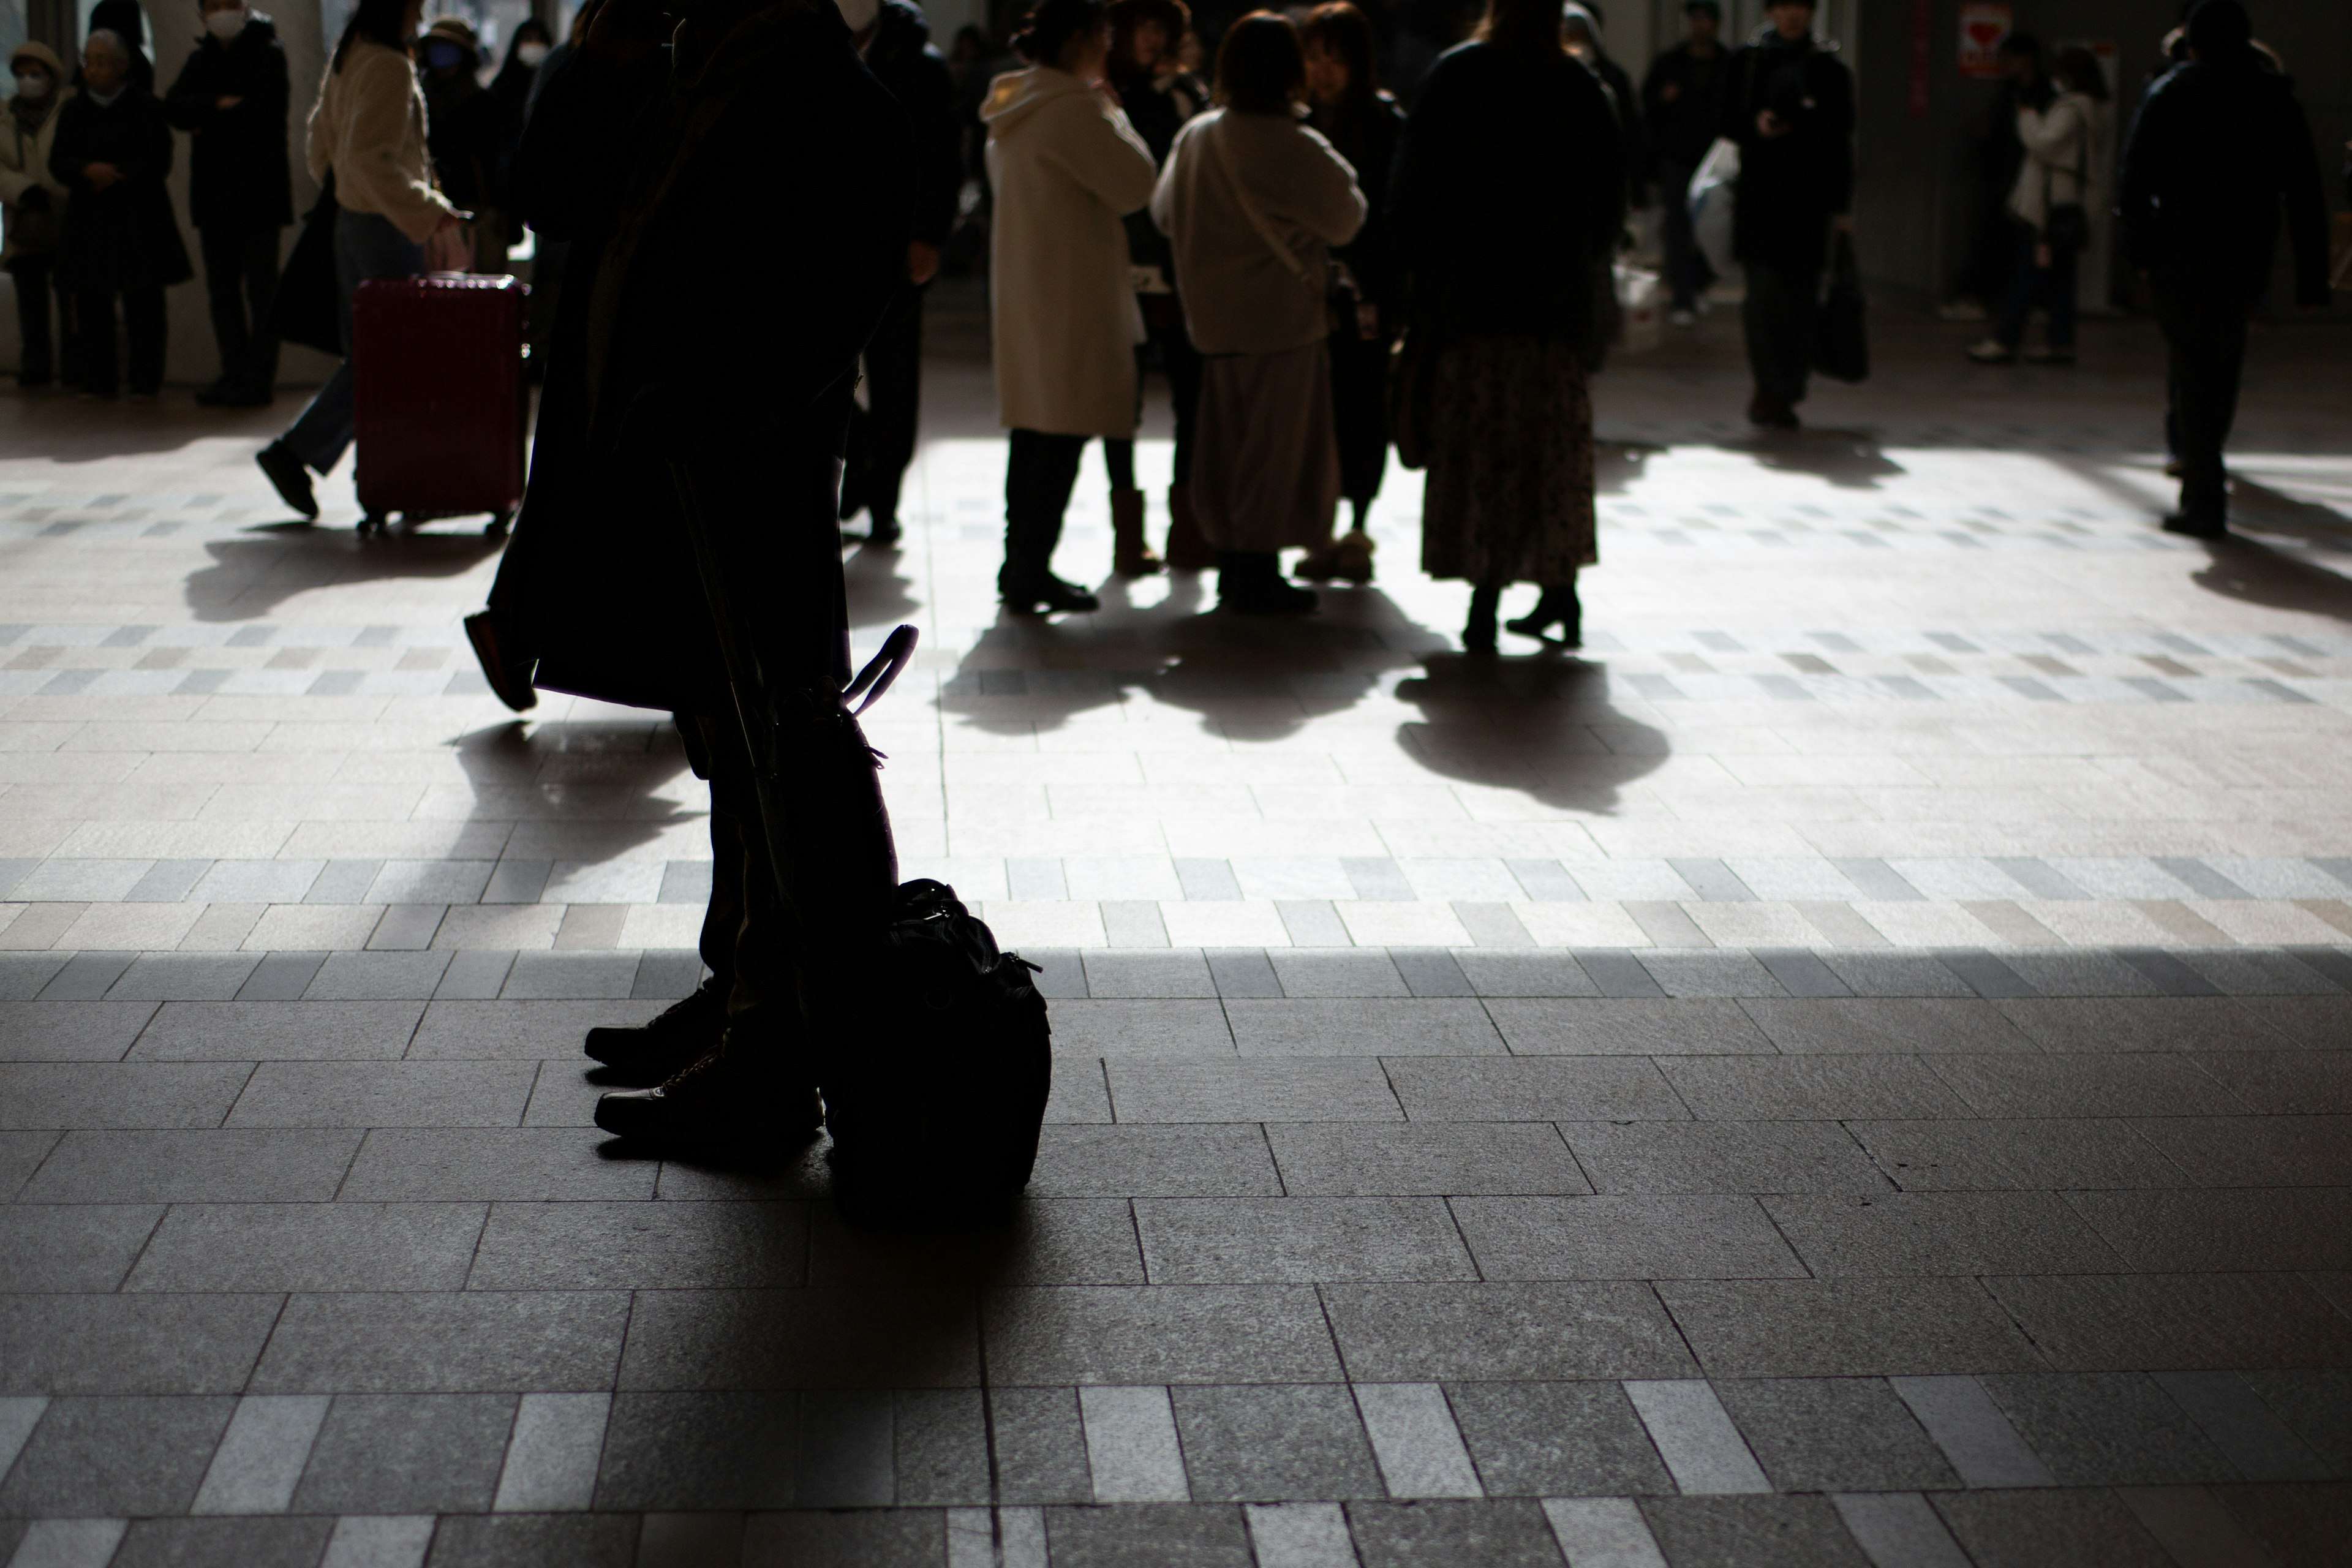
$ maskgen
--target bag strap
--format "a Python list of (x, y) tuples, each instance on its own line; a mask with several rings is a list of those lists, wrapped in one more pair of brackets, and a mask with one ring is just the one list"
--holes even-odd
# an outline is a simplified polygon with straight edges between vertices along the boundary
[(1293, 276), (1312, 288), (1320, 284), (1276, 231), (1236, 174), (1229, 153), (1218, 133), (1231, 110), (1222, 111), (1217, 124), (1202, 128), (1201, 138), (1211, 142), (1211, 152), (1225, 179), (1233, 188), (1243, 213), (1263, 240)]

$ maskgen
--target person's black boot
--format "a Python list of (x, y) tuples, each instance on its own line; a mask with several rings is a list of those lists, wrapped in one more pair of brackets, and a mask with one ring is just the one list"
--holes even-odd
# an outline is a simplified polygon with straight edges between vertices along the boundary
[(814, 1139), (822, 1124), (822, 1101), (795, 1054), (770, 1037), (751, 1037), (740, 1025), (730, 1027), (719, 1043), (656, 1088), (612, 1091), (601, 1096), (594, 1110), (594, 1124), (606, 1132), (653, 1150), (712, 1158), (774, 1156), (792, 1152)]
[(1580, 606), (1576, 585), (1572, 584), (1545, 586), (1532, 613), (1503, 623), (1506, 628), (1517, 634), (1571, 647), (1580, 647)]
[(1013, 614), (1024, 616), (1091, 612), (1100, 609), (1100, 600), (1092, 593), (1047, 573), (1023, 581), (1007, 575), (1000, 579), (1000, 595), (1004, 608)]
[(617, 1081), (648, 1086), (661, 1084), (716, 1047), (726, 1030), (726, 991), (715, 979), (706, 979), (694, 994), (676, 1003), (645, 1025), (632, 1027), (601, 1026), (588, 1030), (583, 1047), (587, 1056), (611, 1070)]
[(896, 515), (870, 510), (868, 530), (863, 542), (870, 547), (887, 548), (897, 544), (902, 537), (902, 528)]
[(1465, 653), (1475, 655), (1492, 655), (1496, 652), (1497, 641), (1496, 623), (1501, 588), (1499, 584), (1473, 586), (1468, 615), (1462, 638)]
[(255, 458), (286, 505), (308, 521), (316, 521), (320, 510), (313, 492), (309, 468), (280, 438), (262, 447)]
[(1275, 552), (1218, 552), (1220, 607), (1244, 615), (1291, 615), (1313, 613), (1320, 601), (1314, 591), (1295, 586), (1284, 581), (1279, 573), (1278, 559)]

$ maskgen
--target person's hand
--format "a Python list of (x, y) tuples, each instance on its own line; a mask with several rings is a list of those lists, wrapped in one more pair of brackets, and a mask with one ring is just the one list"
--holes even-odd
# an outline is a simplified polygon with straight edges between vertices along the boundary
[(242, 102), (241, 95), (224, 95), (216, 99), (215, 107), (217, 111), (227, 111), (237, 108)]
[(941, 262), (941, 253), (939, 247), (923, 242), (911, 242), (908, 248), (907, 268), (909, 280), (919, 286), (928, 283), (938, 274)]
[(105, 190), (121, 180), (121, 171), (112, 163), (92, 160), (85, 164), (83, 170), (84, 176), (94, 190)]
[(1781, 121), (1773, 110), (1768, 109), (1759, 112), (1756, 122), (1759, 133), (1765, 140), (1775, 140), (1791, 133), (1793, 127)]
[(445, 215), (424, 244), (427, 271), (443, 272), (469, 270), (472, 259), (471, 242), (462, 223), (456, 216)]

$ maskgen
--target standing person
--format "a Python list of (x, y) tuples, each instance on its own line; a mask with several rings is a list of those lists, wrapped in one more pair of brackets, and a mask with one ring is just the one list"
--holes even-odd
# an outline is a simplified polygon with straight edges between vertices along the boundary
[(1755, 388), (1747, 412), (1751, 424), (1794, 430), (1809, 383), (1814, 321), (1832, 229), (1850, 233), (1854, 114), (1852, 77), (1831, 45), (1812, 37), (1812, 0), (1771, 0), (1768, 23), (1729, 63), (1722, 134), (1738, 142), (1742, 159), (1734, 214), (1734, 254), (1743, 264), (1748, 285), (1742, 322)]
[(1522, 635), (1580, 641), (1578, 569), (1595, 560), (1592, 428), (1586, 365), (1593, 342), (1596, 269), (1605, 268), (1622, 221), (1626, 186), (1621, 133), (1602, 87), (1564, 50), (1557, 0), (1493, 0), (1476, 39), (1447, 54), (1432, 73), (1405, 129), (1393, 195), (1398, 237), (1411, 279), (1410, 326), (1423, 354), (1433, 356), (1423, 512), (1423, 569), (1473, 584), (1464, 647), (1475, 654), (1495, 651), (1499, 594), (1510, 583), (1535, 582), (1543, 590), (1535, 612), (1508, 625)]
[(2039, 41), (2028, 34), (2012, 30), (1998, 40), (1994, 58), (2001, 79), (1988, 106), (1969, 133), (1966, 162), (1968, 177), (1967, 247), (1948, 300), (1938, 310), (1940, 319), (1956, 321), (1989, 320), (2006, 296), (2015, 258), (2014, 222), (2007, 205), (2026, 154), (2017, 133), (2017, 111), (2021, 107), (2047, 108), (2049, 88), (2042, 74)]
[(20, 337), (18, 385), (28, 390), (51, 385), (57, 368), (52, 299), (56, 249), (68, 187), (49, 168), (64, 93), (62, 62), (46, 45), (30, 41), (17, 45), (9, 60), (16, 90), (0, 114), (0, 208), (5, 208), (5, 247), (0, 247), (0, 265), (14, 279)]
[(940, 268), (961, 189), (961, 132), (955, 110), (953, 80), (943, 55), (930, 44), (929, 24), (915, 5), (899, 0), (841, 0), (840, 9), (868, 68), (904, 109), (915, 146), (915, 179), (904, 282), (864, 349), (867, 405), (853, 408), (838, 510), (844, 521), (864, 510), (870, 515), (866, 542), (878, 547), (895, 543), (901, 535), (898, 509), (903, 474), (914, 456), (919, 405), (924, 291)]
[(1052, 574), (1051, 561), (1085, 445), (1092, 437), (1131, 439), (1137, 416), (1135, 344), (1145, 340), (1121, 218), (1150, 202), (1156, 173), (1150, 152), (1100, 85), (1109, 39), (1103, 0), (1039, 0), (1013, 44), (1031, 67), (996, 79), (981, 115), (989, 131), (986, 155), (995, 202), (992, 230), (991, 289), (1000, 417), (1011, 432), (1007, 483), (1006, 554), (998, 586), (1005, 608), (1016, 615), (1097, 609), (1096, 595)]
[(152, 401), (161, 389), (166, 350), (165, 288), (193, 276), (165, 184), (173, 152), (171, 130), (161, 103), (131, 77), (130, 47), (120, 36), (103, 29), (92, 32), (85, 44), (81, 90), (60, 108), (49, 164), (51, 174), (68, 188), (58, 256), (59, 285), (72, 295), (79, 339), (79, 384), (85, 398), (111, 398), (117, 390), (115, 300), (120, 296), (127, 335), (129, 394), (136, 401)]
[(1370, 208), (1357, 237), (1330, 251), (1335, 269), (1328, 346), (1332, 367), (1333, 407), (1343, 495), (1351, 507), (1351, 530), (1335, 543), (1310, 552), (1296, 570), (1301, 578), (1370, 583), (1375, 545), (1365, 527), (1384, 473), (1390, 436), (1386, 400), (1390, 354), (1401, 317), (1402, 285), (1387, 199), (1404, 119), (1393, 98), (1378, 83), (1374, 34), (1368, 17), (1349, 0), (1335, 0), (1312, 12), (1302, 28), (1311, 123), (1349, 164)]
[(1655, 159), (1667, 287), (1670, 291), (1670, 322), (1685, 326), (1707, 310), (1706, 294), (1717, 276), (1695, 241), (1688, 205), (1689, 183), (1717, 134), (1727, 54), (1720, 43), (1721, 13), (1717, 0), (1688, 0), (1684, 6), (1685, 40), (1656, 57), (1641, 89)]
[[(141, 0), (100, 0), (91, 9), (87, 26), (88, 32), (107, 31), (116, 34), (128, 54), (130, 80), (143, 91), (153, 95), (156, 86), (154, 66), (146, 47), (145, 15)], [(86, 86), (86, 75), (78, 68), (75, 85), (78, 90)]]
[(537, 76), (551, 52), (553, 39), (548, 28), (534, 16), (519, 22), (510, 37), (505, 59), (487, 89), (498, 103), (509, 142), (509, 163), (513, 145), (519, 142), (525, 112)]
[(241, 0), (199, 0), (204, 33), (164, 101), (171, 122), (192, 134), (191, 214), (198, 233), (213, 328), (222, 361), (219, 378), (195, 395), (200, 405), (239, 407), (263, 406), (273, 400), (278, 346), (267, 316), (276, 287), (282, 232), (293, 218), (286, 126), (289, 83), (285, 55), (269, 17), (253, 15)]
[(2240, 0), (2202, 0), (2188, 19), (2191, 59), (2164, 77), (2142, 100), (2126, 142), (2119, 209), (2130, 261), (2150, 286), (2168, 350), (2175, 455), (2182, 467), (2179, 510), (2163, 521), (2165, 530), (2205, 539), (2227, 532), (2227, 485), (2222, 452), (2234, 417), (2250, 313), (2268, 282), (2282, 206), (2289, 233), (2298, 305), (2316, 310), (2329, 303), (2325, 200), (2315, 142), (2290, 79), (2273, 68), (2252, 47), (2251, 20)]
[(1193, 500), (1202, 534), (1218, 553), (1220, 604), (1244, 614), (1303, 613), (1316, 608), (1317, 595), (1282, 581), (1276, 559), (1282, 548), (1326, 543), (1341, 485), (1334, 424), (1326, 291), (1329, 247), (1355, 237), (1369, 207), (1346, 161), (1296, 113), (1307, 79), (1297, 30), (1286, 16), (1261, 10), (1237, 20), (1225, 33), (1216, 61), (1218, 107), (1181, 130), (1152, 198), (1151, 218), (1171, 239), (1189, 335), (1204, 358)]
[(454, 207), (471, 216), (465, 228), (472, 254), (470, 270), (491, 274), (504, 273), (510, 240), (505, 214), (499, 205), (507, 141), (499, 102), (479, 81), (480, 60), (478, 37), (471, 26), (459, 17), (446, 16), (436, 18), (420, 39), (420, 71), (426, 110), (427, 140), (438, 186)]
[(1619, 125), (1625, 156), (1629, 207), (1646, 207), (1651, 158), (1643, 102), (1628, 72), (1606, 52), (1600, 37), (1606, 26), (1598, 5), (1568, 0), (1563, 11), (1563, 33), (1569, 53), (1591, 71), (1605, 88)]
[(2074, 362), (2078, 256), (2090, 239), (2090, 216), (2101, 204), (2110, 132), (2106, 86), (2097, 59), (2086, 49), (2076, 47), (2063, 52), (2053, 73), (2053, 94), (2045, 109), (2019, 105), (2016, 132), (2027, 153), (2009, 203), (2016, 233), (2016, 258), (2002, 310), (1992, 333), (1967, 352), (1978, 363), (2006, 363), (2017, 357), (2031, 313), (2038, 306), (2047, 311), (2047, 348), (2024, 354), (2029, 363), (2066, 365)]
[[(435, 184), (426, 138), (425, 100), (408, 52), (420, 18), (422, 0), (360, 0), (324, 71), (320, 92), (310, 117), (306, 163), (314, 183), (333, 178), (338, 205), (334, 237), (343, 342), (348, 355), (351, 341), (351, 300), (360, 282), (374, 277), (410, 278), (432, 268), (460, 269), (467, 259), (459, 214)], [(288, 506), (308, 520), (319, 516), (310, 474), (326, 474), (339, 462), (353, 438), (352, 371), (347, 356), (285, 434), (257, 453), (257, 462)]]

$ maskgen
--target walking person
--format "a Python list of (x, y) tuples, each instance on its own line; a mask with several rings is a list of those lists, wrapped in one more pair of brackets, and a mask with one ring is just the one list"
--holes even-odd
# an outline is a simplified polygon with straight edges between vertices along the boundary
[[(315, 183), (332, 177), (338, 206), (334, 233), (342, 341), (349, 355), (352, 297), (366, 279), (415, 277), (429, 269), (463, 269), (467, 259), (459, 212), (436, 185), (426, 136), (425, 100), (408, 52), (421, 16), (422, 0), (360, 0), (330, 60), (309, 123), (307, 166)], [(287, 505), (307, 520), (319, 516), (310, 476), (332, 470), (354, 438), (352, 371), (347, 356), (285, 434), (257, 452), (256, 460)]]
[(2167, 346), (2171, 409), (2169, 438), (2181, 468), (2179, 509), (2162, 521), (2167, 531), (2213, 539), (2227, 533), (2227, 483), (2222, 452), (2234, 419), (2250, 315), (2269, 280), (2282, 208), (2289, 236), (2298, 306), (2316, 310), (2329, 303), (2325, 198), (2315, 142), (2290, 79), (2269, 64), (2252, 44), (2251, 19), (2240, 0), (2203, 0), (2188, 17), (2189, 59), (2160, 79), (2140, 104), (2126, 145), (2119, 207), (2128, 258), (2150, 288)]
[(1586, 366), (1593, 343), (1596, 269), (1606, 268), (1622, 224), (1627, 188), (1621, 134), (1604, 90), (1562, 47), (1557, 0), (1493, 0), (1475, 39), (1441, 58), (1406, 124), (1393, 193), (1398, 239), (1411, 281), (1409, 327), (1423, 357), (1433, 356), (1426, 441), (1423, 569), (1473, 584), (1464, 647), (1472, 653), (1494, 653), (1500, 592), (1512, 583), (1533, 582), (1543, 590), (1534, 612), (1508, 624), (1513, 631), (1575, 646), (1581, 640), (1577, 572), (1595, 560), (1592, 422)]
[(420, 39), (420, 69), (426, 112), (427, 142), (438, 186), (454, 208), (470, 215), (464, 230), (470, 252), (469, 270), (503, 275), (511, 237), (499, 203), (507, 146), (500, 102), (479, 81), (480, 58), (478, 39), (472, 26), (458, 16), (436, 17)]
[(1171, 238), (1189, 336), (1204, 358), (1192, 497), (1202, 535), (1218, 554), (1220, 605), (1243, 614), (1305, 613), (1317, 606), (1315, 592), (1285, 584), (1277, 568), (1280, 550), (1328, 542), (1341, 486), (1328, 342), (1328, 247), (1354, 238), (1369, 208), (1347, 162), (1298, 115), (1307, 73), (1297, 28), (1286, 16), (1261, 10), (1237, 20), (1225, 33), (1216, 61), (1217, 107), (1180, 132), (1151, 202), (1152, 220)]
[(1310, 551), (1295, 570), (1299, 578), (1367, 584), (1372, 579), (1374, 545), (1365, 524), (1384, 474), (1391, 437), (1386, 402), (1390, 356), (1401, 316), (1402, 283), (1389, 213), (1388, 195), (1404, 119), (1393, 98), (1379, 85), (1375, 37), (1368, 17), (1349, 0), (1336, 0), (1313, 11), (1301, 28), (1311, 123), (1348, 163), (1369, 206), (1365, 222), (1353, 239), (1333, 247), (1328, 345), (1342, 494), (1351, 509), (1351, 530), (1333, 543)]
[(190, 208), (199, 239), (211, 318), (221, 363), (219, 378), (194, 395), (201, 405), (238, 407), (261, 406), (272, 402), (279, 347), (267, 318), (278, 280), (282, 232), (293, 220), (286, 126), (289, 83), (285, 54), (270, 18), (252, 14), (242, 0), (199, 0), (204, 33), (164, 100), (168, 118), (192, 136)]
[(1137, 425), (1135, 345), (1145, 340), (1121, 218), (1150, 202), (1157, 172), (1150, 152), (1100, 83), (1108, 50), (1108, 21), (1101, 0), (1040, 0), (1013, 42), (1030, 67), (997, 78), (981, 114), (988, 132), (986, 159), (994, 197), (990, 278), (1000, 419), (1009, 430), (1006, 550), (998, 586), (1005, 609), (1017, 615), (1097, 609), (1096, 595), (1053, 575), (1051, 563), (1085, 445), (1091, 437), (1130, 439)]
[(72, 295), (79, 345), (75, 379), (85, 398), (111, 398), (118, 389), (116, 302), (119, 298), (127, 337), (128, 390), (135, 401), (152, 401), (161, 390), (166, 351), (165, 289), (193, 276), (165, 184), (174, 154), (170, 126), (160, 102), (132, 77), (131, 49), (121, 36), (102, 28), (89, 35), (82, 60), (83, 89), (60, 107), (49, 162), (51, 175), (68, 187), (58, 255), (58, 285)]
[(0, 113), (0, 209), (5, 209), (5, 245), (0, 245), (0, 265), (14, 279), (19, 332), (18, 386), (28, 390), (48, 386), (56, 377), (58, 342), (52, 295), (71, 321), (67, 296), (53, 287), (58, 242), (68, 188), (49, 168), (61, 103), (67, 93), (61, 60), (47, 45), (30, 41), (17, 45), (9, 59), (15, 91)]
[(903, 0), (841, 0), (840, 9), (867, 68), (903, 108), (915, 144), (915, 179), (904, 282), (864, 349), (866, 405), (853, 408), (838, 509), (842, 521), (868, 513), (867, 544), (885, 548), (900, 539), (898, 503), (903, 476), (915, 453), (919, 407), (924, 294), (939, 269), (955, 220), (962, 181), (961, 129), (956, 116), (953, 81), (944, 57), (929, 41), (929, 26), (919, 7)]
[(1717, 0), (1688, 0), (1684, 6), (1685, 38), (1655, 58), (1644, 79), (1642, 93), (1654, 156), (1662, 220), (1661, 227), (1672, 324), (1688, 325), (1707, 309), (1706, 293), (1717, 276), (1695, 240), (1688, 204), (1689, 184), (1717, 134), (1727, 54), (1720, 43), (1721, 12)]
[(1651, 155), (1643, 100), (1627, 71), (1608, 54), (1600, 38), (1605, 26), (1598, 5), (1569, 0), (1563, 8), (1562, 27), (1569, 53), (1595, 75), (1606, 90), (1620, 128), (1626, 169), (1629, 206), (1638, 209), (1647, 205)]
[(1969, 349), (1969, 358), (1982, 363), (2007, 363), (2018, 357), (2031, 314), (2037, 307), (2047, 312), (2047, 348), (2023, 353), (2029, 363), (2070, 366), (2074, 360), (2078, 259), (2090, 239), (2090, 214), (2102, 205), (2111, 125), (2104, 72), (2089, 50), (2075, 47), (2063, 52), (2053, 72), (2053, 93), (2045, 108), (2019, 105), (2016, 131), (2026, 154), (2010, 200), (2017, 254), (2001, 311), (1991, 334)]

